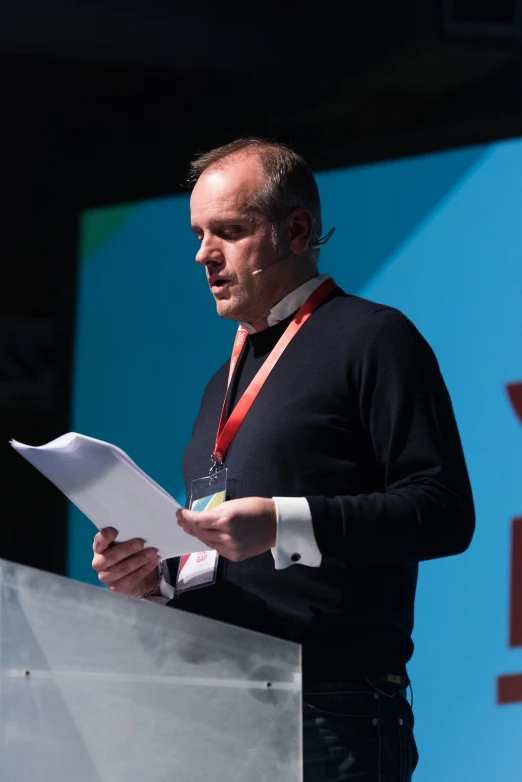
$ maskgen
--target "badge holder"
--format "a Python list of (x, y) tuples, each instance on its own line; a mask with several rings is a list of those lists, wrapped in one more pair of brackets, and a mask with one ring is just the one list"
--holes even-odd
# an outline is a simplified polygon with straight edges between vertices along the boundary
[[(175, 591), (176, 597), (186, 591), (213, 585), (216, 581), (218, 561), (219, 557), (215, 549), (182, 555), (179, 564)], [(226, 501), (227, 468), (223, 468), (205, 477), (193, 480), (191, 485), (190, 510), (198, 512), (211, 510)]]

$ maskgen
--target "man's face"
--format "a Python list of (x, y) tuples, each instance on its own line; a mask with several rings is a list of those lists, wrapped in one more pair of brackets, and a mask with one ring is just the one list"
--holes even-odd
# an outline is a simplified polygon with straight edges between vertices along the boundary
[(223, 161), (219, 166), (209, 168), (203, 173), (195, 185), (190, 202), (192, 228), (201, 243), (195, 261), (205, 267), (208, 281), (220, 316), (238, 321), (254, 323), (268, 314), (274, 293), (274, 276), (268, 273), (253, 275), (256, 270), (266, 267), (277, 258), (277, 249), (274, 245), (272, 227), (267, 217), (252, 207), (255, 195), (263, 185), (265, 177), (260, 160), (256, 155), (239, 155)]

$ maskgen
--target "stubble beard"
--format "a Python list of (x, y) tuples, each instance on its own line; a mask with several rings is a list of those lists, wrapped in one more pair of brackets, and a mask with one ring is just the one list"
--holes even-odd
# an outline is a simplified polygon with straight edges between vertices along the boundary
[(217, 314), (223, 318), (233, 320), (239, 323), (250, 323), (260, 317), (257, 311), (259, 307), (259, 295), (257, 294), (254, 286), (246, 292), (245, 288), (237, 290), (240, 286), (236, 284), (236, 289), (229, 298), (223, 299), (216, 299), (216, 306)]

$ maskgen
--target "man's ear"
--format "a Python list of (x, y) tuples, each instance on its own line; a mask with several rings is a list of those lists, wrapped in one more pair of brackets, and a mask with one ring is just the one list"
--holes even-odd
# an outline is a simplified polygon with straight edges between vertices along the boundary
[(293, 210), (288, 220), (289, 240), (289, 248), (292, 253), (296, 255), (300, 254), (308, 249), (311, 236), (313, 220), (310, 210), (301, 207)]

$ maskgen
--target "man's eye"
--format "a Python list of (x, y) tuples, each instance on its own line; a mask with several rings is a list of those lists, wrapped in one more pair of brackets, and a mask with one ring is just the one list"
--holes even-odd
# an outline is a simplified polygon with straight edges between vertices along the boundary
[(222, 234), (224, 238), (230, 239), (237, 238), (241, 232), (241, 228), (238, 226), (231, 226), (226, 228), (222, 229)]

